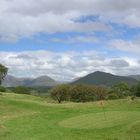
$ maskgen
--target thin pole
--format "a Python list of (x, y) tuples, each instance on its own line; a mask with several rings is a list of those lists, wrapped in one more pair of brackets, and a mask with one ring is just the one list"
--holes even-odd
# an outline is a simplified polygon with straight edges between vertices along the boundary
[(103, 100), (101, 100), (101, 104), (104, 114), (104, 119), (107, 120), (107, 119), (104, 106), (103, 104)]

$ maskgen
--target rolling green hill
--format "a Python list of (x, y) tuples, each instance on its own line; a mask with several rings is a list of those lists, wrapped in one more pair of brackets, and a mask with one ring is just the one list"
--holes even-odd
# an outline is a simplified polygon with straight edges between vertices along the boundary
[(104, 110), (100, 102), (86, 103), (68, 103), (58, 104), (54, 103), (51, 99), (46, 98), (42, 98), (29, 95), (22, 95), (10, 93), (3, 93), (3, 95), (0, 95), (0, 140), (140, 140), (140, 99), (137, 98), (133, 101), (129, 99), (118, 100), (112, 101), (103, 101)]
[(111, 86), (118, 83), (123, 82), (125, 82), (129, 84), (130, 85), (134, 84), (138, 81), (137, 80), (129, 77), (121, 76), (111, 75), (113, 74), (98, 71), (93, 73), (87, 75), (87, 76), (80, 78), (72, 83), (73, 84), (81, 84), (96, 85)]

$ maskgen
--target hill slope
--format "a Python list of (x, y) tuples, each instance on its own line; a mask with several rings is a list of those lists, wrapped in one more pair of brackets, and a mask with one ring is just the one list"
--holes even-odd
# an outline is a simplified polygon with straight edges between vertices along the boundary
[(111, 75), (113, 74), (98, 71), (93, 73), (87, 75), (87, 76), (81, 78), (71, 83), (74, 84), (83, 84), (94, 85), (98, 85), (111, 86), (118, 83), (123, 82), (125, 82), (129, 84), (130, 85), (134, 84), (138, 81), (130, 77), (121, 76)]

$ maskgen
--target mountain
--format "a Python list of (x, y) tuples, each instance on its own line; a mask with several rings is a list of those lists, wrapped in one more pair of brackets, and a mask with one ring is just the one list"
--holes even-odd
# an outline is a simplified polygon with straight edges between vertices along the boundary
[(7, 75), (5, 79), (2, 83), (2, 85), (8, 87), (13, 87), (14, 85), (18, 85), (19, 83), (19, 82), (18, 78), (14, 77), (15, 76), (8, 75), (8, 77)]
[(32, 80), (29, 84), (28, 82), (28, 86), (53, 86), (59, 83), (56, 82), (56, 81), (51, 78), (47, 76), (41, 76), (37, 78)]
[[(87, 75), (87, 76), (74, 79), (71, 83), (74, 84), (80, 84), (97, 85), (111, 86), (113, 85), (120, 82), (125, 82), (129, 84), (130, 85), (135, 84), (140, 77), (140, 75), (133, 75), (128, 77), (122, 76), (112, 75), (112, 74), (98, 71), (93, 73)], [(33, 86), (44, 87), (49, 87), (54, 86), (58, 84), (62, 83), (64, 82), (58, 82), (51, 78), (47, 76), (42, 76), (35, 78), (19, 78), (9, 75), (7, 75), (2, 85), (7, 87), (24, 86), (35, 87)]]
[(9, 75), (7, 75), (5, 79), (6, 80), (4, 80), (2, 85), (8, 87), (23, 86), (32, 86), (30, 87), (37, 86), (54, 86), (58, 84), (58, 82), (57, 82), (51, 78), (47, 76), (42, 76), (35, 78), (19, 78)]
[(134, 78), (132, 79), (140, 80), (140, 75), (130, 75), (129, 77)]
[(108, 73), (98, 71), (93, 73), (87, 75), (87, 76), (81, 78), (71, 83), (74, 84), (80, 84), (95, 85), (110, 86), (111, 86), (118, 83), (123, 82), (125, 82), (129, 84), (130, 85), (134, 84), (138, 81), (130, 77), (120, 76), (115, 75)]

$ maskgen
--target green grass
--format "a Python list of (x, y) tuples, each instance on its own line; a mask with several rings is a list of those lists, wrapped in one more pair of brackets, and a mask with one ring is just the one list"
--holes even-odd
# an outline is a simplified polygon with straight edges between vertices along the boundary
[(5, 93), (7, 94), (0, 95), (0, 140), (140, 140), (140, 98), (133, 101), (129, 99), (109, 101), (105, 101), (104, 103), (105, 117), (104, 114), (103, 109), (100, 104), (100, 102), (88, 103), (66, 103), (60, 104), (52, 103), (52, 100), (45, 98), (41, 98), (33, 96), (25, 95), (20, 95), (9, 93)]
[(78, 116), (67, 119), (60, 122), (60, 125), (64, 127), (82, 129), (100, 129), (113, 127), (122, 125), (126, 125), (132, 122), (132, 121), (139, 120), (140, 116), (140, 113), (136, 111), (107, 111), (104, 116), (104, 113), (95, 113), (83, 115)]

